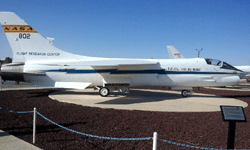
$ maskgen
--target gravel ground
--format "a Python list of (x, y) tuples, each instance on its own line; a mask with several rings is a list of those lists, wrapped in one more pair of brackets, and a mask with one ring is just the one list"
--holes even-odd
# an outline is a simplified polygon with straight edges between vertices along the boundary
[[(0, 91), (0, 106), (6, 109), (17, 111), (29, 111), (36, 107), (39, 112), (48, 118), (66, 127), (77, 131), (100, 136), (130, 138), (152, 137), (154, 132), (158, 132), (158, 138), (180, 143), (203, 147), (227, 149), (228, 122), (222, 122), (221, 112), (178, 113), (164, 112), (159, 112), (139, 111), (135, 110), (131, 111), (110, 109), (104, 109), (92, 107), (86, 107), (73, 104), (64, 103), (49, 99), (48, 94), (58, 90), (52, 89), (45, 89), (43, 90), (34, 90)], [(152, 149), (152, 140), (140, 141), (118, 141), (101, 139), (89, 137), (70, 132), (58, 127), (38, 116), (37, 123), (36, 146), (46, 150), (65, 149), (73, 149), (110, 150), (117, 149), (122, 150), (139, 149), (147, 150)], [(16, 114), (0, 110), (0, 129), (5, 131), (28, 142), (32, 143), (32, 130), (33, 114)], [(250, 149), (250, 122), (245, 123), (236, 123), (236, 129), (235, 148), (240, 149)], [(235, 98), (250, 103), (250, 91), (235, 91), (217, 90), (201, 88), (201, 90), (195, 89), (194, 92), (201, 93), (205, 93), (218, 95)], [(158, 140), (158, 150), (175, 149), (191, 149), (170, 144)], [(250, 110), (248, 107), (244, 109), (248, 122), (250, 119)], [(169, 90), (166, 88), (158, 88), (164, 90)]]

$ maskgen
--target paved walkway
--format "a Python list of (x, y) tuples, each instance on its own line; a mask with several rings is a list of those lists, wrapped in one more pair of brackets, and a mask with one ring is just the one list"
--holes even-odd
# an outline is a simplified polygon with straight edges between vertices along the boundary
[(51, 98), (57, 100), (61, 102), (72, 103), (85, 106), (105, 108), (109, 108), (129, 110), (159, 111), (166, 112), (209, 112), (220, 111), (220, 105), (224, 105), (237, 106), (247, 107), (248, 105), (247, 103), (237, 99), (221, 97), (213, 95), (195, 93), (189, 97), (183, 98), (179, 92), (174, 91), (152, 90), (131, 90), (129, 94), (125, 95), (111, 95), (107, 97), (101, 97), (98, 92), (91, 89), (86, 89), (84, 90), (72, 90), (56, 92), (48, 96)]
[[(206, 87), (204, 88), (219, 90), (224, 90), (239, 91), (250, 91), (250, 86), (230, 86), (226, 87)], [(241, 85), (245, 85), (244, 84), (241, 84)], [(247, 85), (249, 84), (245, 84), (246, 85)]]
[[(31, 144), (16, 137), (5, 132), (1, 130), (0, 131), (0, 150), (39, 150), (41, 149)], [(31, 89), (29, 88), (37, 89), (41, 87), (39, 87), (33, 86), (32, 84), (21, 82), (17, 86), (14, 81), (8, 81), (3, 84), (1, 83), (1, 79), (0, 81), (0, 91), (3, 90), (15, 90), (20, 89), (18, 90)]]
[(27, 142), (20, 139), (5, 132), (1, 130), (0, 131), (0, 149), (3, 150), (41, 150), (41, 149)]

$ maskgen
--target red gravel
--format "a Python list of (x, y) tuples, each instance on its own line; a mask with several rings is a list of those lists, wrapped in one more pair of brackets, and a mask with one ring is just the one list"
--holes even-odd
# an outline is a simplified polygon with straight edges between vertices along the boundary
[[(225, 149), (227, 145), (228, 123), (222, 121), (222, 117), (220, 112), (179, 113), (163, 112), (151, 112), (147, 111), (104, 109), (92, 107), (86, 107), (73, 104), (64, 103), (49, 99), (47, 94), (57, 91), (52, 89), (46, 89), (44, 90), (3, 91), (0, 92), (0, 106), (6, 109), (17, 111), (29, 111), (36, 107), (39, 112), (53, 121), (71, 129), (89, 134), (111, 137), (131, 138), (152, 137), (154, 132), (158, 132), (158, 138), (180, 143), (204, 147)], [(116, 149), (143, 149), (147, 150), (152, 149), (152, 140), (144, 141), (119, 141), (107, 140), (83, 136), (65, 130), (54, 125), (38, 116), (37, 123), (36, 146), (47, 150), (54, 149), (85, 149), (98, 150), (103, 149), (107, 150)], [(0, 129), (1, 129), (28, 142), (32, 143), (32, 130), (33, 114), (16, 114), (0, 110)], [(240, 149), (250, 149), (250, 122), (245, 123), (237, 123), (236, 128), (235, 148)], [(206, 89), (202, 88), (199, 90), (195, 89), (194, 92), (212, 94), (236, 98), (244, 101), (250, 103), (250, 91), (231, 91)], [(176, 145), (168, 144), (158, 140), (158, 150), (175, 149), (189, 149), (191, 148), (181, 147)], [(244, 110), (248, 121), (250, 121), (250, 110), (248, 106)]]

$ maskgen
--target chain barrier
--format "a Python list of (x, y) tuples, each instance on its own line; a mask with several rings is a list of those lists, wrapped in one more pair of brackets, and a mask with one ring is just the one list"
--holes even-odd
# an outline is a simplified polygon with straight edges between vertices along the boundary
[(220, 149), (208, 148), (196, 146), (186, 145), (188, 144), (183, 144), (179, 143), (166, 140), (162, 139), (159, 139), (159, 140), (164, 142), (167, 143), (179, 146), (190, 148), (200, 149), (207, 150), (222, 150), (224, 149)]
[(33, 113), (35, 111), (14, 111), (5, 109), (1, 107), (0, 108), (1, 109), (8, 112), (15, 113)]
[(208, 150), (247, 150), (245, 149), (223, 149), (209, 148), (204, 147), (194, 146), (186, 144), (183, 144), (179, 143), (166, 140), (162, 139), (159, 139), (160, 141), (171, 144), (184, 147), (197, 149)]
[(80, 132), (67, 128), (52, 121), (44, 116), (38, 112), (36, 113), (41, 116), (41, 117), (55, 125), (60, 127), (66, 130), (82, 135), (90, 137), (103, 139), (110, 140), (148, 140), (152, 139), (152, 137), (136, 138), (122, 138), (106, 137), (100, 136), (88, 134)]
[[(41, 113), (37, 112), (37, 114), (46, 120), (57, 126), (69, 131), (75, 133), (86, 136), (94, 138), (104, 139), (109, 140), (125, 140), (129, 141), (136, 140), (148, 140), (152, 139), (152, 137), (136, 138), (122, 138), (108, 137), (93, 135), (76, 131), (65, 127), (61, 125), (56, 123), (42, 115)], [(162, 139), (159, 139), (160, 141), (171, 144), (184, 147), (197, 149), (208, 150), (231, 150), (229, 149), (222, 149), (208, 148), (196, 146), (189, 145), (187, 144), (183, 144), (166, 140)], [(32, 113), (35, 111), (14, 111), (5, 109), (1, 107), (0, 108), (1, 109), (8, 112), (15, 113)]]

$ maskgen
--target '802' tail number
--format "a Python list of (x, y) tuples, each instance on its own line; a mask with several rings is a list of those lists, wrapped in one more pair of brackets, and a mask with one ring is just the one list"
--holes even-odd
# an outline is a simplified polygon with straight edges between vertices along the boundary
[(19, 39), (30, 39), (30, 34), (28, 33), (29, 34), (24, 33), (20, 33), (19, 35)]

